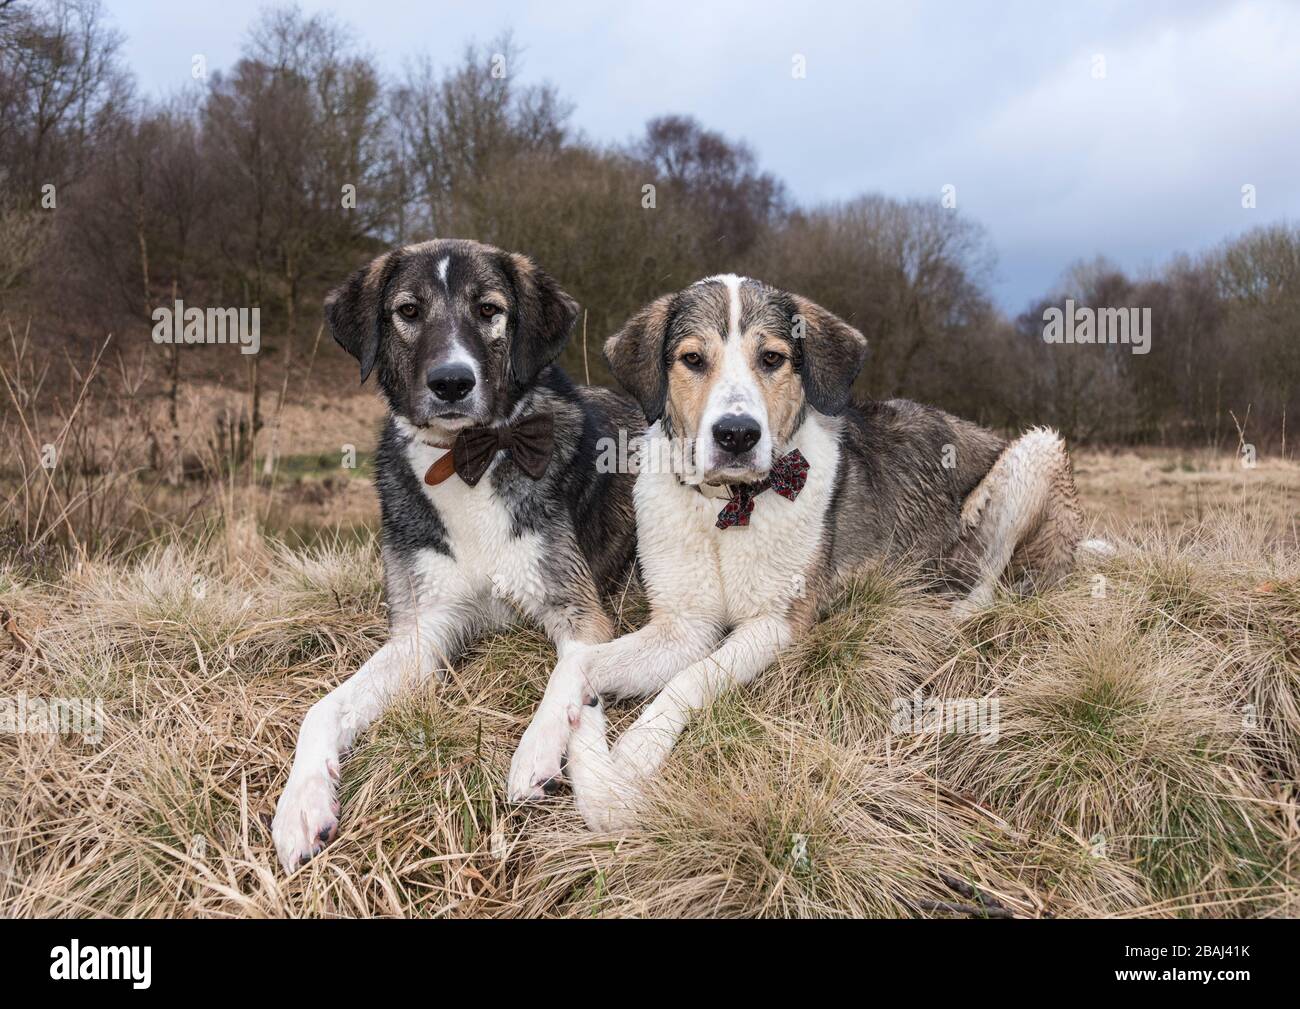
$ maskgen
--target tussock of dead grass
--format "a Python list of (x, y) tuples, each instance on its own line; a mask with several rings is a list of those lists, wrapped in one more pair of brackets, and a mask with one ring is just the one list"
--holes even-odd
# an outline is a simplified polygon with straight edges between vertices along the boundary
[[(215, 532), (195, 545), (166, 544), (129, 562), (91, 561), (51, 582), (0, 567), (0, 603), (20, 635), (0, 630), (0, 695), (103, 698), (106, 723), (103, 741), (41, 734), (0, 734), (0, 911), (8, 915), (835, 916), (991, 913), (1021, 915), (1281, 915), (1300, 908), (1295, 784), (1300, 763), (1300, 563), (1295, 550), (1221, 518), (1204, 527), (1129, 543), (1119, 557), (1039, 598), (1004, 598), (988, 613), (956, 626), (941, 603), (896, 572), (867, 571), (843, 590), (815, 629), (751, 687), (731, 692), (692, 722), (648, 797), (643, 825), (622, 837), (587, 833), (567, 798), (521, 810), (502, 801), (511, 752), (544, 688), (554, 650), (536, 629), (523, 628), (478, 642), (447, 681), (410, 692), (360, 739), (343, 768), (341, 839), (289, 879), (273, 863), (268, 823), (289, 766), (297, 728), (309, 704), (356, 669), (386, 633), (376, 548), (335, 541), (303, 552), (265, 541), (246, 526)], [(997, 700), (997, 736), (898, 731), (897, 704), (916, 698)], [(644, 619), (643, 602), (624, 599), (625, 624)], [(630, 724), (635, 708), (613, 711), (616, 729)]]

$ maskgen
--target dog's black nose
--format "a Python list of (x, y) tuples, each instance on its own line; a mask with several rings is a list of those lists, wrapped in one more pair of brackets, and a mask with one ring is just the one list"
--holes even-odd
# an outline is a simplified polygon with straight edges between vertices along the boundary
[(730, 415), (719, 420), (712, 426), (712, 432), (715, 442), (726, 452), (736, 455), (749, 451), (761, 438), (761, 427), (755, 419), (746, 415)]
[(475, 386), (475, 377), (471, 368), (463, 364), (449, 364), (433, 368), (428, 372), (427, 385), (438, 399), (448, 403), (454, 403), (464, 398)]

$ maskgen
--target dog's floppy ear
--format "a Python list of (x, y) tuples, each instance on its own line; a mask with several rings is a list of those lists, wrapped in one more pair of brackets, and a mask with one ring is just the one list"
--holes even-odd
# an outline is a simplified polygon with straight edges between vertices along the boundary
[(665, 407), (667, 388), (667, 365), (665, 357), (665, 344), (675, 294), (662, 296), (641, 309), (615, 334), (604, 343), (603, 353), (613, 375), (639, 402), (648, 422), (652, 424), (662, 416)]
[(853, 383), (865, 362), (868, 341), (863, 334), (833, 314), (808, 299), (796, 295), (791, 298), (794, 309), (792, 313), (792, 336), (799, 351), (799, 368), (807, 401), (815, 409), (824, 414), (835, 415), (843, 411), (849, 402)]
[(365, 382), (375, 364), (383, 329), (382, 304), (384, 288), (397, 262), (396, 254), (389, 251), (353, 274), (340, 286), (329, 292), (324, 303), (325, 314), (334, 338), (346, 351), (359, 361), (361, 383)]
[(527, 256), (516, 253), (505, 255), (503, 266), (514, 287), (517, 315), (510, 350), (510, 370), (514, 391), (521, 391), (532, 383), (542, 369), (553, 362), (561, 354), (576, 319), (579, 307), (577, 302), (559, 287), (558, 283)]

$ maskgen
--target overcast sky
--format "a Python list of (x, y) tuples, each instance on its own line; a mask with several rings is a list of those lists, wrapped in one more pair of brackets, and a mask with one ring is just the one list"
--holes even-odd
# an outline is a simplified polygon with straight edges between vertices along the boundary
[[(526, 52), (522, 80), (549, 80), (575, 105), (574, 124), (596, 140), (624, 140), (638, 133), (648, 117), (668, 112), (693, 114), (708, 126), (751, 143), (763, 166), (783, 179), (801, 204), (843, 199), (865, 192), (939, 200), (944, 185), (955, 185), (958, 210), (986, 226), (998, 256), (994, 296), (1012, 313), (1049, 288), (1072, 261), (1102, 254), (1133, 272), (1160, 265), (1174, 252), (1203, 250), (1254, 225), (1286, 219), (1300, 223), (1300, 2), (999, 2), (863, 3), (769, 2), (540, 3), (337, 0), (302, 3), (305, 11), (332, 10), (388, 72), (398, 72), (406, 58), (426, 51), (439, 63), (455, 61), (469, 39), (485, 41), (507, 27)], [(189, 81), (192, 54), (204, 53), (211, 68), (231, 66), (261, 5), (257, 0), (181, 3), (170, 0), (108, 0), (138, 82), (147, 93), (161, 94)], [(1243, 209), (1241, 189), (1255, 186), (1257, 208)], [(796, 54), (806, 59), (806, 78), (791, 76)]]

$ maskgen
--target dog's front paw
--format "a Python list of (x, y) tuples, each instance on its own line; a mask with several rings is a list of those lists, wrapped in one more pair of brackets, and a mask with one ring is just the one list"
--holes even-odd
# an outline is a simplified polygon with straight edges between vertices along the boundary
[(977, 587), (968, 595), (954, 602), (950, 608), (950, 612), (955, 621), (961, 622), (969, 619), (983, 612), (992, 606), (994, 602), (994, 595), (992, 590), (987, 590), (982, 587)]
[(562, 784), (563, 759), (569, 743), (571, 727), (564, 711), (539, 709), (526, 730), (513, 756), (507, 784), (507, 799), (514, 803), (536, 801), (555, 793)]
[(335, 788), (338, 778), (338, 766), (332, 760), (312, 771), (301, 773), (295, 768), (278, 803), (272, 826), (272, 837), (277, 853), (286, 872), (291, 873), (318, 853), (335, 837), (338, 827), (339, 805), (335, 796)]
[(616, 831), (628, 829), (636, 824), (635, 808), (638, 791), (635, 781), (629, 779), (620, 765), (611, 755), (606, 738), (606, 722), (600, 706), (583, 706), (570, 708), (570, 720), (574, 727), (569, 749), (569, 772), (573, 785), (575, 804), (587, 827), (594, 831)]

